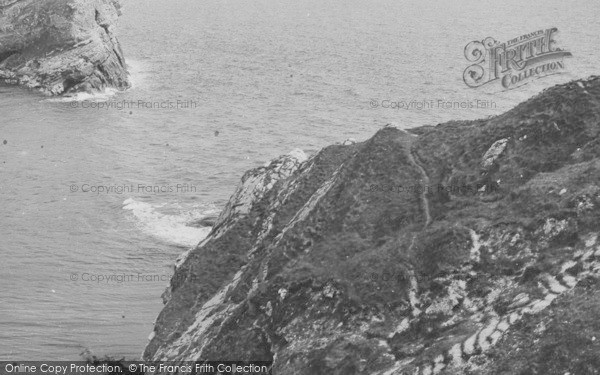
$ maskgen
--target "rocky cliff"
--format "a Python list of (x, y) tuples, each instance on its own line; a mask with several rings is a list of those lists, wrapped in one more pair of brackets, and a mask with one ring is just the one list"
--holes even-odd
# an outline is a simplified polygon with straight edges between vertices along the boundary
[(115, 0), (0, 0), (0, 81), (13, 84), (18, 84), (50, 94), (55, 95), (84, 91), (88, 92), (99, 91), (109, 87), (122, 90), (130, 86), (124, 58), (118, 41), (114, 33), (115, 24), (120, 14), (120, 4)]
[(366, 142), (331, 145), (308, 159), (300, 152), (278, 158), (266, 166), (248, 172), (208, 237), (178, 260), (175, 276), (164, 296), (166, 304), (158, 319), (143, 357), (148, 360), (273, 360), (274, 375), (358, 374), (598, 374), (600, 367), (600, 208), (600, 77), (553, 87), (498, 117), (475, 121), (460, 121), (405, 130), (387, 125)]

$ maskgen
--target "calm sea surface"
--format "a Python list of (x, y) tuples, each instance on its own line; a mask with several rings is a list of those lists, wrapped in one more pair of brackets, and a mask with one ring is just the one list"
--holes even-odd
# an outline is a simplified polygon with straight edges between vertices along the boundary
[[(296, 147), (311, 153), (326, 145), (352, 138), (363, 140), (390, 121), (406, 127), (438, 123), (453, 119), (473, 119), (501, 113), (549, 86), (599, 73), (600, 5), (596, 0), (572, 2), (553, 0), (523, 2), (519, 0), (492, 1), (314, 0), (277, 1), (185, 0), (127, 0), (118, 30), (135, 86), (129, 91), (105, 97), (53, 100), (17, 87), (0, 86), (0, 360), (78, 359), (81, 352), (138, 358), (162, 306), (160, 296), (170, 278), (174, 258), (206, 236), (206, 230), (185, 225), (193, 220), (220, 212), (244, 172)], [(467, 88), (461, 77), (468, 64), (462, 53), (467, 42), (491, 36), (502, 42), (552, 25), (560, 30), (560, 45), (574, 54), (566, 63), (567, 74), (543, 78), (520, 88), (503, 92), (497, 83), (478, 89)], [(408, 109), (373, 108), (371, 101), (438, 101), (493, 100), (496, 108), (448, 109), (436, 108)]]

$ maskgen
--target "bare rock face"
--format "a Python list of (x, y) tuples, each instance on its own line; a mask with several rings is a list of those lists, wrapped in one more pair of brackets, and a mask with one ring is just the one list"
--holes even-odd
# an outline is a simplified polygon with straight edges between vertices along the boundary
[(17, 84), (38, 90), (51, 95), (59, 95), (84, 91), (88, 92), (99, 91), (109, 87), (124, 90), (130, 86), (124, 58), (118, 41), (115, 35), (115, 25), (120, 13), (120, 4), (115, 0), (0, 0), (0, 80), (12, 84)]
[(508, 139), (502, 139), (493, 143), (491, 147), (488, 150), (483, 157), (482, 164), (482, 168), (486, 169), (490, 168), (493, 164), (504, 151), (508, 143)]
[(515, 374), (597, 374), (600, 360), (600, 77), (553, 87), (499, 117), (475, 121), (455, 121), (433, 127), (401, 130), (399, 126), (386, 126), (365, 142), (329, 146), (307, 160), (286, 156), (246, 174), (208, 238), (180, 259), (143, 359), (172, 362), (206, 360), (273, 361), (273, 373), (290, 375)]

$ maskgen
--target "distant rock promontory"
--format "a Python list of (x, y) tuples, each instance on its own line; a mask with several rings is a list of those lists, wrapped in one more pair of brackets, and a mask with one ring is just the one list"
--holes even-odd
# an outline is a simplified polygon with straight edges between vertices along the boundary
[(114, 32), (116, 22), (120, 14), (120, 4), (115, 0), (0, 0), (0, 81), (12, 84), (19, 84), (52, 95), (59, 95), (80, 92), (94, 92), (109, 88), (121, 90), (127, 89), (130, 85), (122, 51)]
[(501, 115), (483, 120), (451, 122), (418, 128), (386, 126), (366, 141), (328, 146), (308, 159), (299, 151), (247, 172), (207, 238), (180, 258), (144, 356), (145, 360), (174, 362), (204, 360), (273, 361), (273, 375), (436, 374), (598, 374), (600, 358), (600, 78), (594, 77), (553, 87)]

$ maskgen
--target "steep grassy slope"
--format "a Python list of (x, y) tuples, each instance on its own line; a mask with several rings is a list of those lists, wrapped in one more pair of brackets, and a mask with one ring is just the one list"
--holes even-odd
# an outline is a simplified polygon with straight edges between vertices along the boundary
[[(598, 303), (600, 196), (600, 79), (596, 77), (551, 88), (502, 115), (487, 120), (454, 122), (406, 131), (386, 126), (364, 143), (329, 146), (306, 161), (300, 153), (281, 157), (265, 167), (248, 172), (208, 238), (181, 258), (144, 358), (151, 360), (273, 360), (275, 374), (499, 374), (554, 373), (593, 374), (600, 355), (594, 344), (580, 351), (590, 339), (583, 329), (598, 332), (593, 309)], [(553, 348), (560, 351), (549, 360)]]

